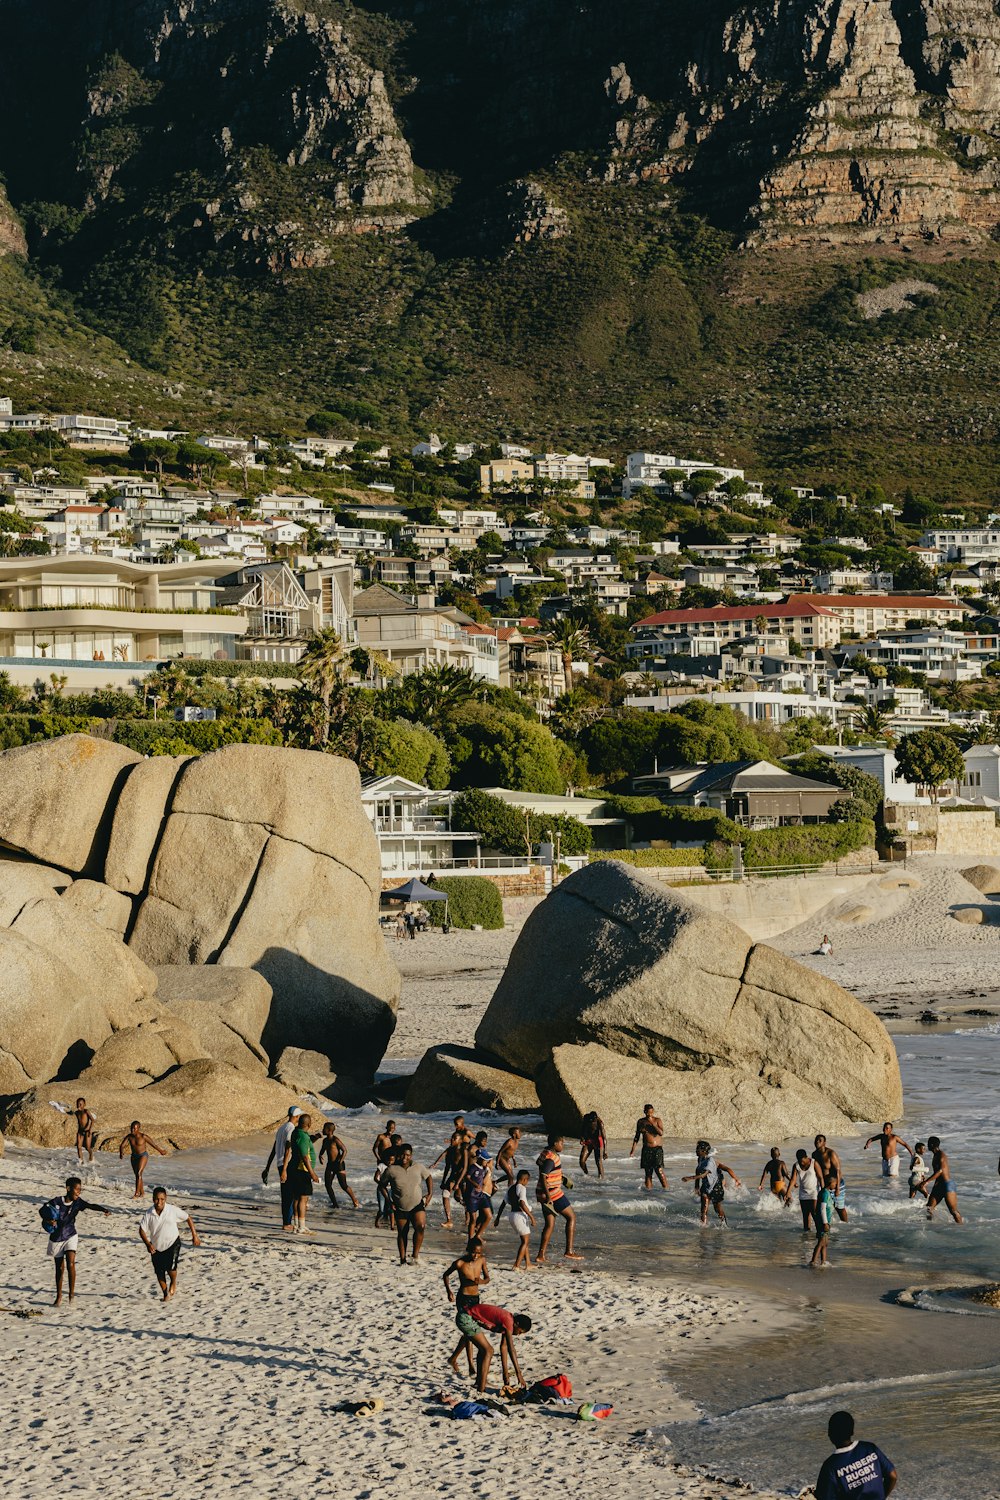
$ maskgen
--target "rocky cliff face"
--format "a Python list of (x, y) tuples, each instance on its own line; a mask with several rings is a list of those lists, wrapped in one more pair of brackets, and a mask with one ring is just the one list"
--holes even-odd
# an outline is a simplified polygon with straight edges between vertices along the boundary
[(535, 180), (560, 163), (587, 181), (663, 181), (677, 200), (740, 232), (747, 242), (976, 240), (993, 235), (1000, 220), (1000, 8), (994, 0), (716, 0), (694, 12), (684, 0), (651, 0), (637, 8), (602, 0), (490, 0), (292, 0), (96, 0), (86, 8), (55, 0), (58, 58), (39, 46), (29, 0), (0, 0), (7, 41), (0, 76), (16, 129), (0, 149), (14, 204), (58, 204), (117, 225), (139, 213), (149, 234), (240, 250), (275, 269), (323, 263), (335, 235), (362, 230), (397, 230), (458, 191), (472, 217), (510, 213), (512, 242), (566, 231)]

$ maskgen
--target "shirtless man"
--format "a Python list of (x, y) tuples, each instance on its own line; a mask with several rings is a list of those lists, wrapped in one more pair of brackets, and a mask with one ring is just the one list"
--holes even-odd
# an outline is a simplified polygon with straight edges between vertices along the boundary
[(498, 1174), (503, 1176), (507, 1187), (512, 1186), (516, 1179), (517, 1172), (516, 1153), (519, 1147), (522, 1133), (519, 1126), (510, 1126), (508, 1132), (508, 1138), (502, 1145), (499, 1151), (496, 1164)]
[(929, 1136), (927, 1144), (933, 1153), (931, 1174), (925, 1178), (923, 1186), (928, 1198), (927, 1218), (932, 1219), (936, 1208), (943, 1201), (954, 1221), (959, 1224), (964, 1222), (958, 1210), (956, 1187), (951, 1177), (949, 1159), (937, 1136)]
[[(479, 1236), (469, 1238), (465, 1251), (451, 1263), (442, 1276), (449, 1302), (456, 1303), (456, 1313), (460, 1316), (480, 1301), (480, 1287), (489, 1283), (490, 1277), (484, 1242)], [(469, 1374), (475, 1374), (471, 1337), (463, 1330), (459, 1343), (448, 1362), (458, 1375), (458, 1362), (464, 1348), (467, 1358)], [(459, 1279), (457, 1302), (450, 1285), (450, 1277), (457, 1274)]]
[(431, 1171), (444, 1159), (445, 1164), (441, 1188), (444, 1217), (442, 1223), (443, 1227), (453, 1228), (451, 1213), (452, 1192), (456, 1184), (464, 1175), (468, 1159), (468, 1150), (472, 1137), (463, 1115), (455, 1115), (454, 1120), (454, 1129), (446, 1147), (431, 1164)]
[(669, 1186), (663, 1170), (663, 1151), (662, 1142), (665, 1128), (661, 1117), (655, 1116), (653, 1104), (646, 1104), (644, 1108), (644, 1115), (637, 1121), (635, 1134), (629, 1156), (633, 1157), (636, 1148), (642, 1139), (641, 1164), (644, 1175), (644, 1189), (648, 1191), (652, 1190), (654, 1172), (665, 1191)]
[(325, 1184), (327, 1192), (333, 1206), (338, 1206), (333, 1188), (334, 1180), (338, 1183), (349, 1198), (354, 1208), (359, 1208), (359, 1203), (347, 1181), (346, 1174), (346, 1161), (347, 1149), (343, 1141), (336, 1133), (332, 1122), (327, 1122), (323, 1128), (323, 1136), (319, 1154), (321, 1164), (326, 1159), (325, 1174)]
[(379, 1228), (383, 1221), (391, 1227), (393, 1223), (392, 1203), (388, 1188), (387, 1175), (388, 1169), (398, 1161), (400, 1149), (403, 1143), (401, 1135), (394, 1130), (389, 1137), (388, 1144), (384, 1149), (374, 1176), (376, 1187), (377, 1209), (374, 1227)]
[(892, 1121), (885, 1121), (882, 1132), (871, 1137), (866, 1141), (863, 1149), (867, 1150), (874, 1141), (880, 1144), (882, 1163), (882, 1177), (898, 1177), (900, 1162), (897, 1148), (902, 1147), (912, 1155), (912, 1149), (902, 1138), (895, 1134)]
[(595, 1110), (584, 1116), (579, 1162), (584, 1173), (589, 1175), (588, 1160), (592, 1154), (599, 1179), (604, 1180), (604, 1163), (606, 1155), (606, 1129), (603, 1122)]
[(85, 1098), (81, 1097), (76, 1100), (75, 1114), (77, 1123), (76, 1132), (76, 1149), (78, 1160), (83, 1161), (82, 1153), (85, 1149), (88, 1154), (88, 1159), (91, 1163), (94, 1159), (93, 1146), (95, 1123), (95, 1118), (87, 1106)]
[(119, 1150), (120, 1159), (123, 1159), (126, 1146), (130, 1147), (130, 1160), (135, 1178), (135, 1191), (133, 1197), (138, 1200), (145, 1196), (144, 1189), (143, 1174), (148, 1161), (150, 1147), (162, 1156), (169, 1153), (144, 1132), (138, 1120), (131, 1122), (129, 1131), (121, 1140)]
[(820, 1134), (815, 1137), (813, 1159), (819, 1171), (820, 1184), (827, 1183), (834, 1195), (834, 1208), (841, 1222), (848, 1222), (848, 1213), (846, 1207), (846, 1183), (843, 1177), (839, 1156), (827, 1143), (825, 1135)]

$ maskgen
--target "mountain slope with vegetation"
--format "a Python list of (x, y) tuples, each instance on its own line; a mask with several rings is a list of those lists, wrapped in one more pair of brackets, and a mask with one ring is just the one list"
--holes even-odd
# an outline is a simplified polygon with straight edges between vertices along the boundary
[[(943, 496), (973, 495), (989, 482), (998, 451), (998, 156), (1000, 21), (984, 0), (712, 4), (696, 11), (674, 0), (630, 7), (585, 0), (571, 11), (555, 0), (427, 0), (419, 9), (401, 0), (97, 0), (85, 9), (54, 0), (52, 47), (38, 48), (35, 10), (24, 0), (0, 0), (6, 42), (0, 72), (12, 127), (0, 142), (7, 198), (0, 198), (0, 385), (20, 406), (121, 412), (137, 418), (277, 433), (301, 429), (306, 414), (363, 399), (381, 435), (510, 436), (596, 448), (697, 448), (768, 475), (849, 484), (919, 485)], [(919, 290), (866, 303), (863, 293), (907, 281)]]

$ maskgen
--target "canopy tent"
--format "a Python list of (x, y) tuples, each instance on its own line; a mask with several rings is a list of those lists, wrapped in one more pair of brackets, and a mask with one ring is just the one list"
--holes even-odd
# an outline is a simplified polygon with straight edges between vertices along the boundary
[(397, 900), (409, 902), (444, 901), (448, 900), (446, 893), (434, 889), (416, 878), (412, 878), (402, 886), (395, 890), (382, 893), (382, 900)]
[(446, 893), (436, 890), (414, 877), (395, 890), (382, 893), (382, 901), (420, 902), (420, 903), (445, 901), (444, 926), (448, 927), (448, 897)]

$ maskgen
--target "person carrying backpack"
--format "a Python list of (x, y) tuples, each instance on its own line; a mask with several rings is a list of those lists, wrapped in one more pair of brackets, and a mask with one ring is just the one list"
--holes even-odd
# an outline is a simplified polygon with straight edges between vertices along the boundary
[(53, 1306), (61, 1305), (65, 1265), (68, 1271), (68, 1296), (70, 1303), (74, 1300), (76, 1284), (76, 1256), (79, 1240), (76, 1222), (80, 1212), (87, 1210), (100, 1212), (110, 1217), (110, 1209), (82, 1200), (82, 1183), (80, 1177), (71, 1177), (66, 1180), (65, 1193), (50, 1200), (39, 1209), (42, 1226), (49, 1235), (47, 1254), (54, 1262), (56, 1293)]

